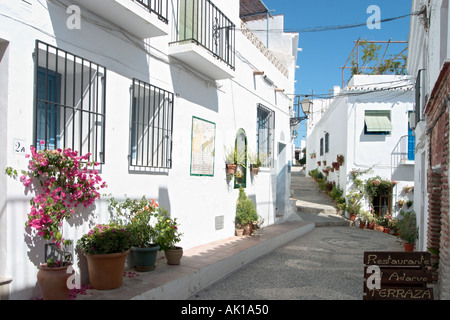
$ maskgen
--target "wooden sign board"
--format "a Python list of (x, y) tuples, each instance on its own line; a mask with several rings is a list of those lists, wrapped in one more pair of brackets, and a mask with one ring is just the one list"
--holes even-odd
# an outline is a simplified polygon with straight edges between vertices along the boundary
[(403, 267), (427, 267), (431, 266), (431, 254), (427, 252), (364, 252), (364, 265), (376, 265), (380, 267), (384, 266)]
[(365, 300), (434, 300), (432, 288), (414, 287), (382, 287), (381, 289), (377, 289), (367, 290), (366, 295), (362, 298)]
[[(366, 265), (364, 269), (364, 300), (434, 300), (432, 288), (428, 288), (427, 284), (432, 283), (432, 272), (429, 268), (431, 265), (431, 255), (427, 252), (364, 252), (364, 264)], [(379, 273), (376, 277), (379, 282), (378, 288), (368, 288), (368, 281), (374, 281), (375, 273), (367, 271), (370, 266), (376, 266)]]

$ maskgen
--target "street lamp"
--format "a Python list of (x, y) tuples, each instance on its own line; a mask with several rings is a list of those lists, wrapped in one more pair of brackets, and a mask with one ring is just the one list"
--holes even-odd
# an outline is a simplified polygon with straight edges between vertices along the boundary
[[(299, 105), (301, 105), (302, 109), (302, 110), (305, 115), (300, 117), (298, 116), (290, 119), (290, 121), (291, 127), (295, 127), (297, 125), (302, 121), (308, 119), (308, 117), (311, 112), (313, 102), (306, 96), (302, 101), (297, 103), (297, 114), (299, 114)], [(300, 97), (297, 97), (297, 98), (299, 102)]]

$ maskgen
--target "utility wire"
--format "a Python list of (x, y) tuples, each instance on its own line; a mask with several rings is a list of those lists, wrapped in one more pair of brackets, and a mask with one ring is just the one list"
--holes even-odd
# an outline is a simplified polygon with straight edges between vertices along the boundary
[[(324, 26), (312, 27), (293, 29), (274, 29), (268, 31), (270, 32), (280, 32), (303, 33), (317, 32), (328, 31), (339, 30), (367, 26), (367, 21), (363, 23), (353, 24), (342, 25), (330, 26)], [(383, 19), (378, 21), (374, 21), (374, 23), (381, 23), (388, 22), (416, 15), (419, 15), (423, 13), (422, 11), (417, 11), (415, 12), (395, 17)], [(267, 29), (262, 29), (258, 30), (252, 29), (253, 32), (267, 32)]]

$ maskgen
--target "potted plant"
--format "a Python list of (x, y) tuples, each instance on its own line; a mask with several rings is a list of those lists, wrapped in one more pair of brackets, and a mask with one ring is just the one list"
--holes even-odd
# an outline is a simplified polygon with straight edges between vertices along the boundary
[(132, 245), (132, 241), (130, 235), (130, 231), (123, 226), (113, 222), (107, 224), (98, 224), (86, 234), (85, 234), (77, 241), (77, 247), (80, 251), (87, 259), (90, 284), (93, 288), (100, 290), (108, 290), (117, 288), (122, 285), (123, 275), (125, 268), (125, 261)]
[(373, 220), (373, 217), (371, 213), (367, 210), (361, 210), (358, 215), (357, 217), (360, 223), (359, 222), (359, 227), (362, 228), (368, 227), (369, 222)]
[(157, 221), (155, 228), (157, 231), (156, 242), (160, 248), (161, 251), (162, 249), (165, 253), (165, 257), (169, 265), (179, 265), (183, 254), (183, 248), (175, 245), (181, 241), (182, 233), (178, 230), (179, 225), (176, 218), (171, 218), (166, 210), (161, 208), (156, 215)]
[[(38, 273), (38, 279), (44, 299), (68, 299), (70, 292), (67, 287), (66, 282), (70, 274), (66, 272), (72, 263), (72, 254), (65, 251), (68, 246), (72, 244), (72, 240), (64, 238), (62, 230), (64, 222), (74, 216), (78, 208), (91, 206), (100, 196), (99, 190), (107, 186), (93, 167), (99, 164), (88, 161), (90, 154), (79, 156), (77, 152), (70, 149), (44, 150), (37, 150), (31, 146), (31, 155), (25, 155), (29, 159), (28, 171), (23, 170), (20, 179), (26, 189), (36, 193), (30, 202), (31, 206), (26, 226), (32, 232), (31, 236), (44, 239), (55, 248), (58, 256), (57, 260), (46, 261), (41, 266)], [(18, 171), (9, 167), (5, 169), (5, 173), (13, 178), (18, 178)], [(58, 283), (50, 274), (53, 274), (60, 279)], [(55, 288), (50, 288), (50, 283), (57, 283)], [(61, 293), (57, 293), (56, 286), (60, 289)]]
[(418, 238), (418, 228), (416, 224), (416, 216), (414, 210), (406, 213), (402, 211), (400, 214), (403, 217), (398, 222), (396, 226), (399, 238), (403, 241), (405, 251), (413, 251), (416, 242)]
[(340, 154), (338, 154), (337, 157), (337, 163), (340, 165), (338, 166), (342, 166), (344, 162), (344, 155)]
[(354, 221), (357, 215), (360, 213), (361, 209), (361, 204), (360, 202), (362, 197), (362, 193), (355, 191), (351, 191), (347, 196), (347, 201), (346, 210), (349, 215), (349, 217), (350, 221)]
[(260, 167), (261, 167), (264, 162), (268, 157), (268, 155), (265, 155), (258, 152), (259, 153), (254, 153), (250, 152), (249, 155), (248, 155), (251, 166), (251, 170), (253, 174), (254, 175), (258, 175)]
[(412, 200), (407, 200), (406, 203), (407, 208), (410, 208), (412, 206), (413, 202)]
[(157, 204), (154, 199), (148, 199), (144, 196), (140, 199), (131, 199), (126, 197), (125, 201), (119, 203), (113, 198), (110, 199), (109, 209), (114, 213), (116, 222), (126, 227), (130, 233), (131, 243), (131, 251), (134, 259), (136, 271), (144, 272), (154, 270), (156, 258), (159, 247), (155, 242), (156, 235), (156, 231), (152, 224), (156, 221), (151, 221), (159, 209)]
[(405, 200), (398, 200), (396, 203), (399, 208), (402, 208), (405, 202), (403, 201)]
[(237, 165), (238, 158), (237, 151), (235, 147), (231, 147), (229, 148), (225, 148), (225, 161), (228, 175), (232, 175), (235, 173)]
[(237, 200), (236, 209), (236, 219), (238, 223), (244, 227), (244, 235), (251, 235), (252, 231), (253, 222), (258, 221), (258, 215), (254, 204), (251, 199), (249, 199), (245, 193), (244, 189), (241, 187), (239, 190), (239, 195)]

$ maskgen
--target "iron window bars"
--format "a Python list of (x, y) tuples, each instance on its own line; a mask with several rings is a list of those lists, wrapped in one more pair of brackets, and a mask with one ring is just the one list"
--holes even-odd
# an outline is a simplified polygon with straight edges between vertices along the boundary
[(106, 107), (105, 103), (106, 97), (106, 68), (100, 65), (46, 43), (36, 40), (35, 53), (35, 94), (34, 137), (37, 150), (67, 148), (78, 151), (80, 155), (91, 153), (89, 160), (104, 164), (105, 160), (105, 131)]
[(167, 91), (139, 80), (133, 78), (132, 93), (132, 103), (130, 131), (131, 137), (130, 165), (134, 167), (141, 167), (167, 169), (172, 168), (172, 145), (173, 123), (173, 110), (174, 94)]
[(168, 0), (133, 0), (140, 4), (144, 7), (150, 12), (152, 12), (156, 14), (160, 20), (161, 20), (167, 24), (168, 22)]
[(178, 28), (174, 43), (193, 42), (203, 47), (210, 52), (217, 58), (227, 64), (231, 69), (235, 70), (235, 25), (209, 0), (178, 0), (178, 14), (177, 18)]
[(258, 155), (268, 155), (262, 163), (262, 167), (272, 167), (273, 163), (274, 127), (275, 121), (275, 113), (271, 110), (261, 104), (258, 104), (257, 109), (257, 149)]

